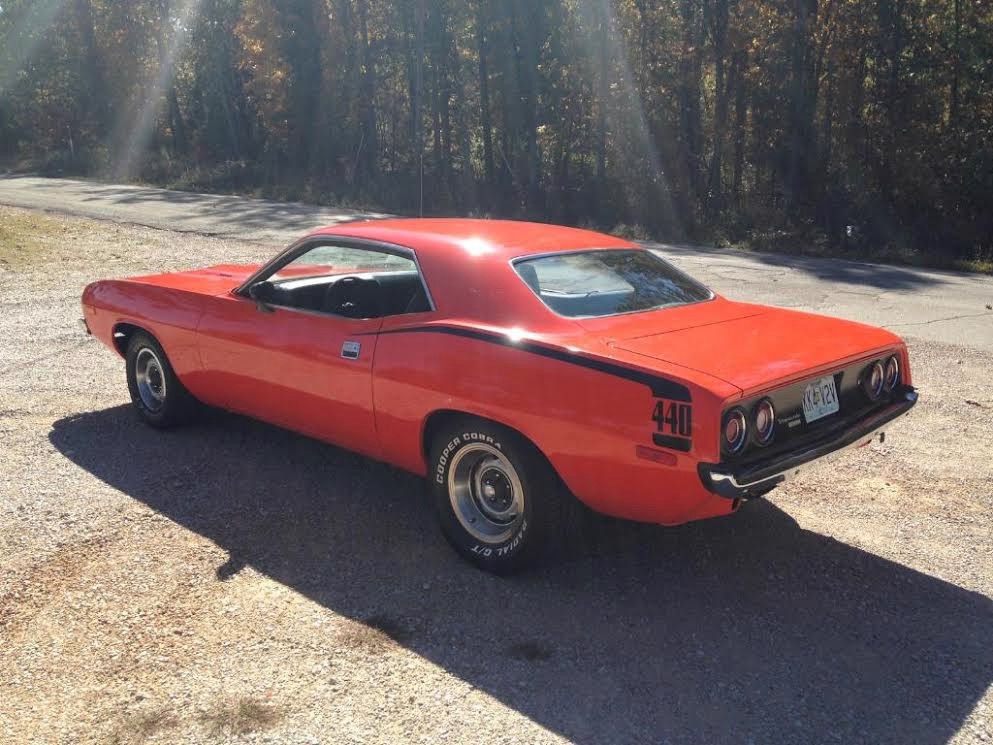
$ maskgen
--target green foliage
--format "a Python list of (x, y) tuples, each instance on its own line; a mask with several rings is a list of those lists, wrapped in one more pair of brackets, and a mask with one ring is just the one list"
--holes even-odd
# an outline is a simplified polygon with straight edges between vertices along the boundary
[(753, 0), (500, 0), (5, 0), (0, 6), (0, 158), (54, 172), (99, 174), (195, 188), (373, 205), (408, 214), (466, 213), (522, 217), (610, 228), (630, 236), (773, 248), (803, 244), (807, 250), (981, 266), (993, 256), (993, 5), (959, 0), (796, 0), (784, 4)]

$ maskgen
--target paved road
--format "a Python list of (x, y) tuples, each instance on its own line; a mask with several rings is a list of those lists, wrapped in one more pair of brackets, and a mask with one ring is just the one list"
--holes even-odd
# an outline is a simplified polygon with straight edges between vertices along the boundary
[[(834, 260), (657, 244), (653, 244), (662, 254), (721, 293), (732, 298), (798, 308), (885, 326), (903, 335), (958, 344), (993, 351), (993, 277)], [(63, 212), (119, 222), (283, 245), (303, 232), (322, 225), (382, 216), (374, 213), (229, 196), (207, 195), (138, 186), (104, 184), (92, 181), (10, 176), (0, 177), (0, 204)]]

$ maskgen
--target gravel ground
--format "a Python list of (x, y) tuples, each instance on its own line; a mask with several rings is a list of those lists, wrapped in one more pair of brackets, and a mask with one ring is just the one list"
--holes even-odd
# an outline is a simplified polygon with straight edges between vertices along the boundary
[(80, 332), (78, 298), (84, 283), (96, 278), (267, 258), (274, 247), (69, 218), (45, 217), (0, 207), (0, 226), (29, 218), (44, 223), (29, 253), (0, 260), (0, 737), (3, 743), (92, 743), (699, 742), (979, 743), (993, 741), (993, 498), (991, 353), (932, 342), (909, 342), (922, 402), (886, 439), (796, 481), (729, 518), (668, 529), (604, 521), (597, 528), (599, 556), (555, 565), (509, 580), (483, 575), (458, 560), (437, 535), (418, 479), (343, 451), (242, 418), (216, 413), (190, 428), (160, 434), (138, 424), (128, 408), (122, 361)]

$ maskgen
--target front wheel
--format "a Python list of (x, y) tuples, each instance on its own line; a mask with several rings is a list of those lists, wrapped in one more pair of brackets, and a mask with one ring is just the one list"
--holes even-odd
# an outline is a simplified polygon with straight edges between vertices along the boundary
[(164, 351), (155, 339), (143, 332), (136, 332), (129, 341), (126, 353), (126, 370), (128, 386), (133, 406), (141, 419), (155, 428), (165, 428), (188, 420), (194, 413), (198, 403), (185, 388), (175, 374)]
[(578, 503), (565, 491), (552, 469), (534, 446), (510, 430), (485, 420), (467, 418), (453, 421), (435, 436), (431, 450), (430, 488), (439, 523), (447, 540), (463, 557), (484, 570), (499, 574), (514, 573), (533, 563), (550, 544), (556, 542), (571, 526), (563, 513), (579, 509)]

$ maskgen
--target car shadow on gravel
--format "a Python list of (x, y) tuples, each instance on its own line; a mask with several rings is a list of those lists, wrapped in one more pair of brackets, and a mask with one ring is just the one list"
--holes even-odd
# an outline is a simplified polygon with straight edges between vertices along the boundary
[(218, 413), (189, 428), (162, 433), (141, 426), (126, 406), (65, 418), (54, 424), (49, 440), (71, 461), (117, 489), (228, 550), (231, 559), (215, 569), (220, 582), (247, 565), (336, 612), (366, 625), (386, 643), (401, 644), (545, 727), (575, 742), (887, 742), (944, 743), (955, 733), (993, 680), (993, 602), (981, 595), (799, 527), (767, 501), (753, 503), (731, 518), (667, 529), (603, 520), (595, 529), (600, 556), (546, 566), (517, 578), (501, 579), (481, 573), (456, 558), (436, 532), (420, 479), (353, 454), (243, 418)]

